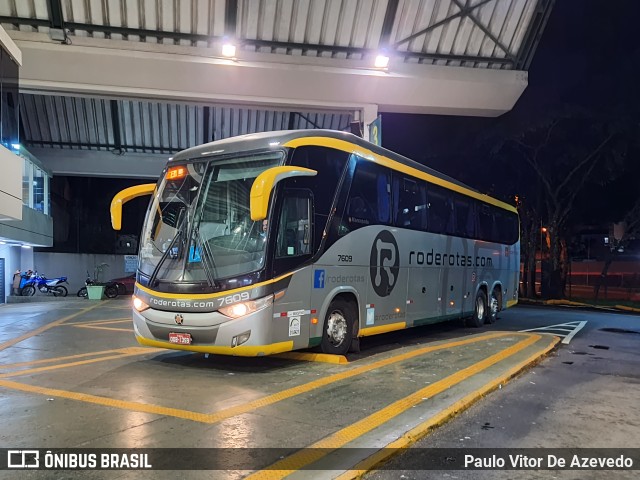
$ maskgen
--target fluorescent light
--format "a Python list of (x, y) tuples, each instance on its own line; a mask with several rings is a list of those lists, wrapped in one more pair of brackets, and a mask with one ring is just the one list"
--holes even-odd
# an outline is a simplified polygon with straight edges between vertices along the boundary
[(389, 63), (389, 57), (385, 55), (379, 54), (376, 58), (374, 63), (374, 67), (384, 69), (382, 68), (387, 68)]
[(22, 248), (24, 248), (28, 249), (33, 248), (29, 245), (22, 245)]
[(21, 145), (19, 144), (11, 144), (11, 147), (15, 150), (19, 150), (21, 149)]
[(230, 43), (224, 43), (222, 47), (222, 55), (226, 57), (232, 58), (235, 57), (236, 51), (236, 46)]

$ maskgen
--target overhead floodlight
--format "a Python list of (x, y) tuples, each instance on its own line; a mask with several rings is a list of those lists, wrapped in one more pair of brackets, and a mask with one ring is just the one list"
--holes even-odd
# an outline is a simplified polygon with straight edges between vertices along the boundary
[(235, 57), (236, 51), (236, 47), (234, 44), (230, 43), (224, 43), (222, 47), (222, 55), (225, 57), (231, 58)]
[(15, 143), (11, 144), (12, 149), (16, 150), (20, 150), (21, 149), (21, 145), (18, 143)]
[(389, 57), (383, 54), (380, 54), (376, 56), (374, 64), (375, 68), (378, 68), (383, 69), (388, 67), (389, 61)]

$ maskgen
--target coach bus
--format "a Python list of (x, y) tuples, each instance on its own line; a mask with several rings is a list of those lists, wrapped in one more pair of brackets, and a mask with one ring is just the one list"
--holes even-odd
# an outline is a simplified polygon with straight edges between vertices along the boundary
[(358, 348), (361, 337), (453, 319), (464, 319), (472, 328), (495, 322), (497, 312), (518, 302), (519, 222), (515, 207), (483, 194), (447, 176), (348, 133), (324, 130), (302, 130), (252, 134), (213, 142), (185, 150), (170, 159), (157, 183), (130, 187), (115, 195), (111, 207), (113, 228), (120, 229), (123, 203), (140, 195), (152, 194), (141, 236), (133, 304), (134, 333), (141, 345), (228, 355), (257, 356), (313, 347), (330, 354), (344, 354)]

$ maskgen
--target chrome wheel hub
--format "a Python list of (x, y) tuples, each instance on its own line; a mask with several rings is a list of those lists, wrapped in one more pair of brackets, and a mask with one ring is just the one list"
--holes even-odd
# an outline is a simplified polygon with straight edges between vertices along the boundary
[(333, 311), (330, 315), (327, 321), (327, 330), (326, 332), (330, 342), (334, 346), (340, 346), (344, 342), (347, 335), (347, 321), (341, 312), (337, 311)]

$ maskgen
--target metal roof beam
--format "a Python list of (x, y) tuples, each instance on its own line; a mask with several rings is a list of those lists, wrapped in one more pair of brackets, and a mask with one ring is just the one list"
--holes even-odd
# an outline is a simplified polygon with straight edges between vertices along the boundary
[(469, 7), (464, 5), (458, 0), (450, 0), (454, 3), (460, 8), (464, 15), (468, 18), (494, 42), (499, 48), (503, 50), (508, 58), (512, 58), (512, 55), (508, 48), (504, 44), (484, 25), (473, 15), (472, 10), (477, 6)]
[(399, 0), (388, 0), (387, 7), (381, 31), (380, 39), (379, 43), (381, 47), (385, 47), (389, 46), (390, 42), (389, 42), (395, 19), (398, 9)]
[(408, 42), (437, 28), (443, 25), (448, 23), (457, 18), (467, 15), (472, 11), (476, 9), (485, 4), (496, 0), (482, 0), (476, 4), (466, 8), (444, 19), (433, 24), (428, 27), (405, 38), (394, 43), (393, 47), (396, 48), (401, 45)]
[(236, 34), (237, 20), (238, 4), (237, 0), (226, 0), (225, 11), (225, 35), (231, 38), (235, 38)]
[(123, 148), (121, 136), (120, 115), (118, 103), (118, 100), (111, 99), (110, 102), (111, 119), (113, 132), (114, 142), (114, 148), (122, 153)]
[(553, 7), (555, 0), (538, 0), (536, 7), (524, 38), (516, 57), (516, 69), (527, 70), (529, 67), (536, 49), (546, 25)]

